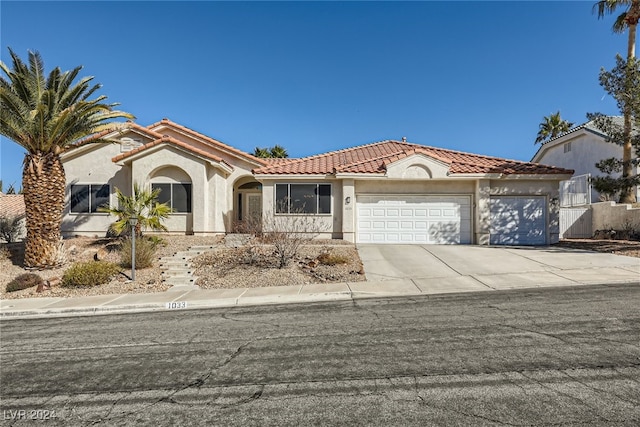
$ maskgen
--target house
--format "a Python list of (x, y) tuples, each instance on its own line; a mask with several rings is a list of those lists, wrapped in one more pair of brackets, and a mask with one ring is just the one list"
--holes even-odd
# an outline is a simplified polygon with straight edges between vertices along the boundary
[(14, 239), (21, 240), (26, 236), (25, 219), (26, 212), (24, 198), (23, 194), (5, 194), (0, 191), (0, 219), (4, 218), (10, 221), (16, 218), (20, 218)]
[[(575, 170), (575, 176), (590, 175), (591, 177), (604, 175), (595, 165), (598, 161), (614, 157), (622, 159), (622, 146), (606, 141), (606, 135), (594, 125), (593, 120), (574, 127), (567, 132), (542, 144), (531, 160), (536, 163), (541, 163)], [(594, 189), (590, 189), (590, 202), (595, 202), (606, 200), (606, 196), (600, 194)], [(622, 116), (615, 116), (614, 121), (622, 127)], [(636, 197), (640, 201), (640, 185), (636, 190)], [(640, 174), (640, 164), (637, 170)]]
[(403, 141), (387, 140), (298, 159), (261, 159), (167, 119), (145, 127), (132, 122), (118, 131), (105, 131), (99, 136), (119, 142), (118, 144), (82, 144), (62, 155), (68, 182), (67, 201), (63, 222), (63, 234), (103, 235), (114, 218), (96, 211), (99, 205), (115, 202), (115, 187), (129, 195), (134, 182), (161, 189), (160, 200), (171, 205), (174, 212), (165, 224), (171, 232), (203, 235), (229, 233), (237, 223), (261, 217), (265, 224), (274, 218), (293, 222), (298, 218), (312, 218), (322, 227), (320, 237), (341, 239), (358, 243), (550, 244), (558, 241), (558, 182), (570, 178), (573, 170), (425, 146)]

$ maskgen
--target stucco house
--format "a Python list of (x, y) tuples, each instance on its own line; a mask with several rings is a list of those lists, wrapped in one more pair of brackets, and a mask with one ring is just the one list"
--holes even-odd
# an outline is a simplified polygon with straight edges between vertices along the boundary
[(572, 176), (573, 170), (430, 147), (402, 141), (387, 140), (298, 159), (261, 159), (166, 119), (145, 127), (132, 122), (118, 131), (102, 133), (101, 137), (120, 142), (113, 144), (82, 144), (62, 155), (67, 177), (67, 201), (63, 223), (63, 234), (103, 235), (114, 218), (95, 210), (104, 203), (115, 203), (115, 187), (129, 195), (134, 182), (161, 190), (160, 200), (170, 204), (175, 211), (165, 225), (174, 233), (209, 235), (233, 232), (235, 224), (251, 218), (294, 220), (301, 217), (312, 217), (323, 226), (320, 237), (342, 239), (355, 243), (514, 244), (550, 244), (558, 241), (558, 182)]
[[(574, 127), (567, 132), (543, 143), (533, 157), (531, 162), (546, 164), (575, 170), (575, 176), (588, 175), (592, 177), (604, 175), (601, 171), (596, 168), (595, 164), (603, 159), (615, 157), (622, 159), (622, 147), (605, 140), (606, 135), (590, 121)], [(590, 203), (600, 202), (602, 197), (595, 189), (591, 189)], [(612, 117), (622, 127), (622, 116)], [(640, 185), (636, 190), (636, 196), (640, 201)], [(637, 168), (640, 174), (640, 164)]]

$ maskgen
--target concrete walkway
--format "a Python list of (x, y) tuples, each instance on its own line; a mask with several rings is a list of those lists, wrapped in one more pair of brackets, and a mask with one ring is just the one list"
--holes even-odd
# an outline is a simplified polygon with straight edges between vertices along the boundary
[(362, 245), (358, 247), (368, 281), (364, 282), (316, 284), (263, 288), (206, 290), (193, 285), (177, 285), (165, 292), (148, 294), (104, 295), (75, 298), (37, 298), (0, 300), (0, 318), (82, 315), (124, 312), (195, 308), (245, 306), (254, 305), (349, 300), (377, 297), (404, 296), (467, 292), (474, 292), (559, 286), (574, 286), (622, 283), (640, 285), (640, 259), (616, 255), (551, 247), (526, 248), (469, 246), (406, 245)]

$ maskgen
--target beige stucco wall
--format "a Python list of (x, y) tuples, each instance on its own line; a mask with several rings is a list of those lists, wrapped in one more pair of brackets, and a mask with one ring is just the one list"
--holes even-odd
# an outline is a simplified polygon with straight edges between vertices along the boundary
[(107, 214), (101, 213), (84, 214), (78, 213), (70, 213), (70, 184), (101, 184), (108, 183), (110, 187), (110, 204), (116, 204), (115, 188), (119, 188), (128, 195), (130, 178), (129, 170), (111, 162), (111, 158), (120, 154), (120, 146), (116, 144), (92, 144), (85, 147), (79, 148), (75, 153), (71, 152), (63, 157), (63, 163), (67, 179), (67, 183), (65, 199), (65, 205), (61, 230), (64, 236), (79, 235), (104, 236), (109, 226), (115, 219)]
[(304, 227), (309, 230), (314, 237), (319, 238), (343, 238), (343, 192), (341, 180), (335, 180), (318, 178), (304, 180), (298, 179), (284, 180), (278, 180), (277, 183), (281, 183), (332, 184), (332, 214), (328, 214), (308, 215), (309, 220), (301, 221), (301, 215), (295, 215), (275, 214), (275, 180), (262, 180), (263, 222), (263, 229), (266, 231), (271, 231), (277, 228), (284, 229), (288, 229)]
[(592, 229), (594, 232), (598, 230), (624, 230), (629, 227), (634, 230), (640, 230), (640, 208), (632, 208), (630, 204), (617, 204), (613, 202), (592, 203)]

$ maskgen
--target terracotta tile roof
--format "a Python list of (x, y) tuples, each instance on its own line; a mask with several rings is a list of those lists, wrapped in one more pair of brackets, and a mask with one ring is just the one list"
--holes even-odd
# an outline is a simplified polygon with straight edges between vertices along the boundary
[(399, 160), (415, 154), (423, 154), (449, 165), (449, 172), (453, 174), (493, 173), (512, 174), (573, 174), (572, 170), (537, 164), (480, 155), (390, 140), (379, 142), (299, 159), (291, 159), (286, 162), (278, 163), (274, 162), (264, 167), (253, 170), (257, 174), (281, 174), (285, 175), (312, 174), (354, 173), (375, 174), (385, 174), (387, 165)]
[(162, 120), (147, 126), (147, 129), (152, 129), (161, 125), (165, 125), (184, 132), (190, 135), (205, 141), (214, 147), (221, 148), (237, 155), (248, 159), (256, 163), (266, 165), (267, 163), (264, 159), (256, 157), (248, 153), (230, 146), (184, 126), (172, 121), (167, 118), (163, 118)]
[(5, 215), (9, 217), (24, 216), (26, 211), (25, 207), (24, 198), (23, 194), (8, 194), (0, 193), (0, 217)]
[(150, 138), (161, 138), (162, 135), (138, 124), (132, 121), (127, 121), (126, 123), (122, 123), (114, 124), (113, 128), (106, 129), (98, 133), (94, 134), (82, 139), (71, 146), (70, 146), (68, 150), (74, 149), (97, 140), (115, 131), (125, 131), (128, 129), (134, 129), (146, 135)]
[(221, 158), (207, 151), (198, 148), (170, 136), (165, 135), (146, 144), (137, 147), (127, 152), (118, 155), (112, 158), (112, 162), (117, 162), (125, 159), (150, 148), (165, 143), (172, 144), (192, 152), (196, 154), (215, 161), (219, 163), (223, 163), (232, 169), (234, 168)]

